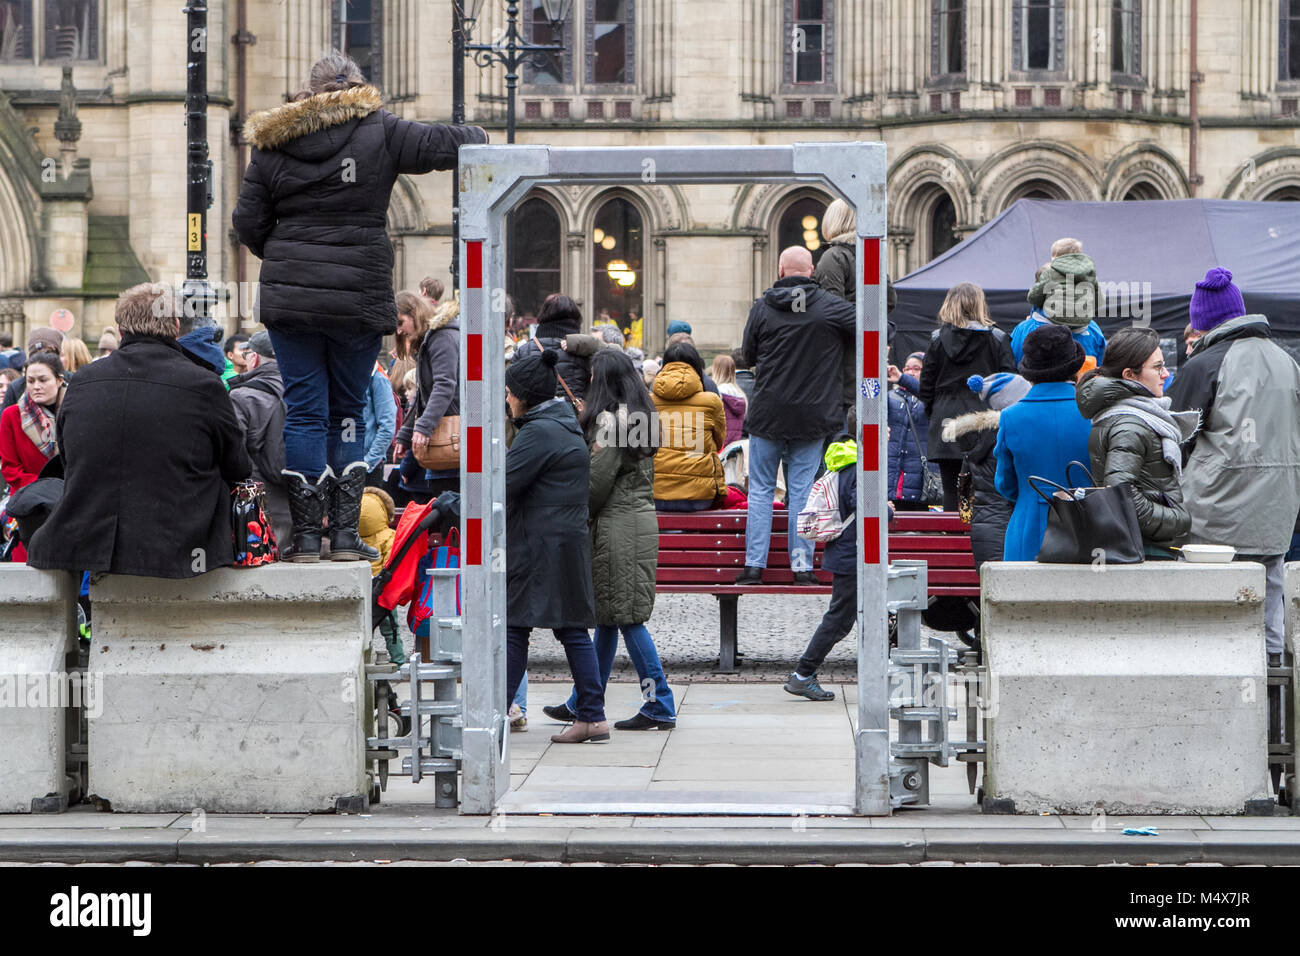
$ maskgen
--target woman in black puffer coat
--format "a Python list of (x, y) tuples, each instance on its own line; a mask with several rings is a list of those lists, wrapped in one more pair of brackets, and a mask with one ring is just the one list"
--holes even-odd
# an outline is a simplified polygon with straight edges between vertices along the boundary
[(385, 228), (389, 198), (397, 176), (453, 168), (460, 144), (487, 142), (483, 129), (410, 123), (381, 108), (381, 96), (350, 58), (336, 53), (316, 62), (311, 71), (309, 89), (287, 104), (250, 116), (244, 131), (253, 148), (232, 220), (238, 239), (262, 260), (257, 307), (260, 319), (270, 333), (284, 386), (286, 475), (293, 523), (292, 561), (319, 561), (323, 518), (328, 510), (331, 558), (374, 560), (378, 556), (355, 533), (365, 479), (363, 415), (368, 386), (383, 336), (397, 329), (392, 281), (393, 253)]
[(956, 484), (963, 455), (960, 448), (942, 440), (943, 420), (981, 409), (984, 405), (967, 387), (967, 379), (973, 375), (988, 376), (998, 372), (1016, 372), (1016, 366), (1008, 335), (995, 327), (989, 315), (983, 290), (971, 283), (960, 283), (949, 290), (939, 314), (940, 327), (933, 333), (925, 355), (920, 381), (920, 395), (930, 422), (928, 449), (930, 461), (938, 463), (943, 483), (945, 511), (955, 511), (957, 504)]
[[(557, 366), (557, 397), (567, 397), (559, 380), (563, 380), (576, 399), (583, 399), (591, 376), (590, 357), (600, 346), (594, 338), (584, 336), (581, 340), (567, 340), (568, 336), (581, 332), (582, 316), (577, 304), (568, 296), (559, 293), (548, 296), (539, 310), (536, 336), (519, 347), (516, 352), (516, 361), (529, 355), (535, 355), (546, 349), (554, 350), (559, 355)], [(575, 348), (567, 347), (574, 342)]]

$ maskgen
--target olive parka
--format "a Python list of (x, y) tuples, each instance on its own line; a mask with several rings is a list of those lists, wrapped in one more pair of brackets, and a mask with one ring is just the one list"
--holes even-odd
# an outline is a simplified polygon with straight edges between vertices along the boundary
[(625, 420), (617, 423), (614, 412), (601, 412), (590, 435), (590, 483), (588, 508), (591, 518), (592, 575), (595, 593), (595, 617), (597, 626), (616, 626), (646, 623), (654, 610), (658, 547), (658, 524), (653, 499), (654, 457), (636, 457), (631, 450), (613, 443), (612, 436), (627, 434), (626, 408), (619, 413)]

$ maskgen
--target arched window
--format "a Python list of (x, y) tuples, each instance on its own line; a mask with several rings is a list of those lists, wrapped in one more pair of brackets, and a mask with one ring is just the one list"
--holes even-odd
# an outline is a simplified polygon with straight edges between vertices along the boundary
[(1300, 201), (1300, 186), (1285, 186), (1274, 191), (1265, 197), (1265, 201)]
[(633, 328), (633, 324), (644, 317), (644, 233), (642, 216), (633, 203), (623, 198), (614, 198), (602, 205), (596, 214), (590, 238), (593, 251), (593, 309), (589, 322), (613, 321), (625, 330)]
[(562, 234), (559, 216), (552, 205), (539, 197), (524, 200), (509, 216), (507, 227), (507, 284), (509, 293), (514, 300), (517, 314), (521, 316), (535, 316), (542, 302), (549, 295), (561, 291), (561, 264)]
[(1123, 195), (1123, 200), (1128, 201), (1143, 201), (1158, 200), (1162, 198), (1160, 193), (1155, 186), (1146, 182), (1137, 182)]
[(954, 230), (956, 223), (956, 208), (950, 196), (945, 191), (934, 204), (930, 213), (930, 259), (935, 259), (958, 243)]
[(1068, 198), (1064, 191), (1054, 183), (1044, 179), (1031, 179), (1017, 185), (1007, 196), (1005, 207), (1009, 207), (1016, 201), (1020, 199), (1053, 200), (1059, 200)]
[(815, 263), (819, 260), (824, 250), (824, 241), (834, 237), (822, 237), (820, 230), (821, 221), (827, 207), (827, 202), (815, 196), (803, 196), (788, 205), (778, 221), (776, 254), (791, 246), (804, 246), (811, 251)]

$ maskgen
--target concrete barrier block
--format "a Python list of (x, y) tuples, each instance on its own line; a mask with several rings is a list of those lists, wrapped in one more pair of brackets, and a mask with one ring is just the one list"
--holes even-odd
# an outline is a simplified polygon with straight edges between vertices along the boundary
[(370, 638), (370, 566), (361, 561), (314, 564), (277, 564), (254, 569), (219, 569), (186, 581), (111, 575), (91, 586), (94, 623), (91, 670), (103, 672), (103, 714), (89, 725), (89, 789), (119, 811), (295, 812), (333, 810), (338, 802), (368, 794), (364, 769), (364, 649)]
[(983, 638), (991, 690), (987, 734), (986, 799), (1013, 801), (1015, 812), (1108, 813), (1243, 813), (1250, 801), (1268, 799), (1266, 665), (1263, 616), (1264, 572), (1259, 564), (1202, 565), (1168, 562), (1103, 567), (1006, 562), (982, 566)]
[(70, 785), (66, 772), (66, 707), (72, 702), (68, 658), (75, 653), (77, 580), (69, 573), (38, 570), (22, 564), (0, 564), (0, 701), (0, 812), (33, 812), (33, 803), (53, 794), (66, 800)]
[[(1284, 565), (1284, 615), (1286, 648), (1291, 657), (1292, 681), (1291, 691), (1292, 697), (1291, 715), (1300, 714), (1300, 668), (1297, 664), (1297, 653), (1300, 649), (1300, 561)], [(1300, 812), (1300, 796), (1294, 792), (1294, 782), (1300, 779), (1300, 762), (1294, 764), (1289, 774), (1292, 780), (1288, 784), (1293, 812)], [(1293, 757), (1300, 757), (1300, 741), (1296, 740), (1295, 726), (1290, 729), (1292, 739)]]

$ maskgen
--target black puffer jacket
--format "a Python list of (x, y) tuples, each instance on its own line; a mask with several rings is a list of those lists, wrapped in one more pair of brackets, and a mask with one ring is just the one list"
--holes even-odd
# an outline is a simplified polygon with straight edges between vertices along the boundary
[(920, 381), (920, 398), (925, 405), (930, 424), (928, 450), (930, 460), (961, 459), (963, 455), (960, 448), (941, 439), (943, 420), (988, 407), (977, 395), (969, 389), (966, 382), (971, 375), (987, 376), (999, 372), (1016, 372), (1016, 365), (1010, 346), (1009, 336), (999, 329), (976, 326), (961, 328), (945, 323), (933, 333), (925, 355)]
[(996, 459), (994, 453), (1001, 411), (984, 409), (946, 420), (942, 432), (942, 439), (961, 450), (972, 477), (974, 511), (970, 533), (972, 553), (976, 570), (985, 562), (1002, 560), (1006, 529), (1015, 504), (998, 494), (995, 487)]
[[(1127, 482), (1130, 486), (1144, 544), (1156, 548), (1170, 548), (1184, 543), (1191, 528), (1191, 517), (1184, 503), (1181, 484), (1171, 464), (1163, 458), (1160, 437), (1139, 418), (1129, 415), (1116, 415), (1094, 424), (1089, 437), (1089, 451), (1093, 478), (1099, 485), (1112, 486)], [(1079, 382), (1075, 397), (1082, 415), (1090, 420), (1124, 399), (1135, 396), (1150, 398), (1152, 393), (1138, 383), (1093, 374)]]
[[(536, 336), (516, 349), (516, 361), (543, 348), (557, 352), (557, 388), (556, 397), (567, 397), (559, 380), (563, 379), (577, 399), (583, 399), (590, 380), (590, 357), (600, 346), (594, 337), (576, 334), (578, 329), (555, 326), (539, 325)], [(567, 341), (569, 348), (562, 348), (562, 343)]]
[(238, 239), (262, 260), (257, 308), (259, 319), (267, 328), (282, 332), (321, 331), (346, 335), (395, 332), (397, 318), (392, 284), (393, 252), (385, 227), (390, 196), (397, 175), (452, 169), (461, 144), (486, 143), (486, 133), (479, 127), (428, 125), (404, 120), (380, 108), (381, 94), (371, 85), (317, 95), (250, 116), (244, 132), (254, 147), (232, 219)]

